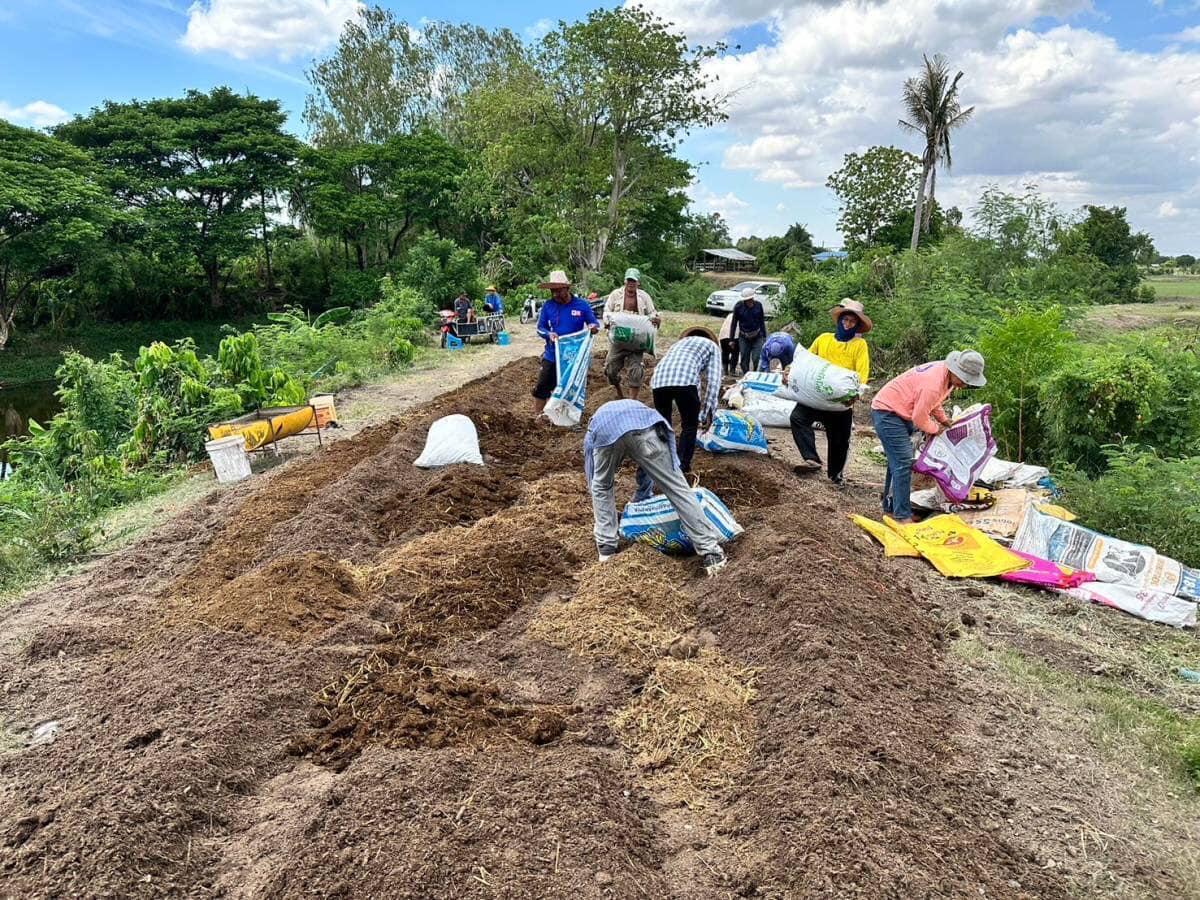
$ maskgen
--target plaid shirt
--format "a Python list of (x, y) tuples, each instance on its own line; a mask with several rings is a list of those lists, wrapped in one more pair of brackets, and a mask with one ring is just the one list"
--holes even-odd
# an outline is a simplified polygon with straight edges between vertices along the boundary
[(669, 423), (655, 410), (638, 401), (626, 399), (607, 402), (599, 407), (590, 420), (583, 447), (585, 477), (590, 484), (593, 473), (593, 453), (595, 449), (611, 446), (627, 433), (658, 426), (665, 428), (668, 436), (667, 440), (675, 467), (679, 468), (673, 432)]
[(651, 381), (651, 388), (700, 386), (702, 374), (706, 380), (706, 389), (702, 404), (701, 419), (708, 420), (716, 409), (721, 383), (721, 362), (718, 344), (703, 337), (693, 336), (682, 339), (675, 343), (655, 367)]

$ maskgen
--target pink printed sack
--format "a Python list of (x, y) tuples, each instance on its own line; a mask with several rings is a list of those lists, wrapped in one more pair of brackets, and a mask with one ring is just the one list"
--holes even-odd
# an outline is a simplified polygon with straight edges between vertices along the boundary
[(914, 471), (929, 474), (937, 483), (946, 498), (960, 502), (965, 500), (979, 473), (996, 452), (996, 445), (990, 430), (990, 405), (983, 405), (970, 411), (955, 421), (942, 433), (925, 441), (913, 466)]

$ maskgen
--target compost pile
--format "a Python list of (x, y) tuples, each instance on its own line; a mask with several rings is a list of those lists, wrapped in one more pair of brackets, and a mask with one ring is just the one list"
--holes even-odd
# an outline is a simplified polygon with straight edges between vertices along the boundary
[[(993, 825), (1003, 814), (978, 760), (955, 748), (954, 683), (944, 663), (945, 625), (905, 578), (852, 550), (858, 538), (842, 514), (855, 500), (817, 483), (800, 484), (775, 460), (704, 457), (697, 469), (747, 529), (718, 578), (700, 579), (696, 566), (635, 546), (604, 566), (594, 561), (590, 504), (581, 474), (582, 433), (535, 424), (524, 412), (538, 361), (527, 359), (314, 456), (293, 461), (230, 500), (200, 504), (141, 544), (6, 611), (0, 671), (4, 720), (28, 729), (52, 719), (59, 727), (51, 742), (0, 755), (0, 877), (12, 895), (516, 897), (1065, 896), (1060, 879)], [(413, 468), (430, 421), (455, 412), (477, 424), (487, 467)], [(607, 394), (593, 369), (588, 412)], [(625, 471), (619, 491), (629, 496), (633, 473)]]

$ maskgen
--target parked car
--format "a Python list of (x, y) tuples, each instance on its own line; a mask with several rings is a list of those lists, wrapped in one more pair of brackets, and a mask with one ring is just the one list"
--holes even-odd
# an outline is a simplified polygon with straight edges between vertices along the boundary
[[(536, 321), (539, 315), (541, 308), (547, 300), (528, 296), (523, 303), (520, 318), (521, 324)], [(589, 305), (598, 319), (602, 319), (606, 298), (602, 297), (588, 301)]]
[(786, 296), (786, 287), (778, 281), (747, 281), (738, 284), (731, 288), (712, 292), (707, 298), (706, 307), (710, 313), (724, 315), (732, 311), (737, 302), (741, 300), (742, 291), (747, 288), (754, 289), (756, 298), (763, 305), (765, 314), (769, 317), (778, 314), (782, 299)]

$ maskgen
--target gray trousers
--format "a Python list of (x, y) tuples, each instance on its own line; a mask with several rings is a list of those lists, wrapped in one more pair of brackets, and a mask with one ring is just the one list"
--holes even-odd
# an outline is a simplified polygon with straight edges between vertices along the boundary
[(612, 445), (593, 449), (593, 475), (590, 486), (594, 516), (594, 535), (599, 553), (610, 554), (617, 550), (619, 539), (619, 520), (616, 506), (614, 485), (618, 468), (625, 458), (633, 459), (668, 499), (680, 517), (681, 524), (700, 556), (718, 552), (720, 534), (704, 515), (699, 503), (673, 458), (663, 429), (654, 426), (638, 431), (628, 432)]

